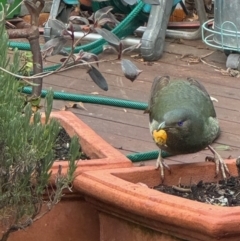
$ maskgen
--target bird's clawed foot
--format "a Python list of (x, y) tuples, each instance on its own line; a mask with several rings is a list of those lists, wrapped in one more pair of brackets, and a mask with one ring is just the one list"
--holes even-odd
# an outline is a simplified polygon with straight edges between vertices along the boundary
[(216, 168), (216, 173), (215, 177), (217, 177), (219, 173), (219, 165), (224, 179), (225, 181), (227, 178), (226, 172), (230, 177), (230, 173), (228, 168), (225, 162), (219, 154), (210, 146), (208, 146), (208, 147), (212, 153), (213, 153), (214, 157), (209, 157), (208, 155), (205, 159), (205, 161), (210, 161), (215, 162)]
[(161, 152), (159, 152), (159, 155), (156, 162), (156, 169), (158, 170), (160, 167), (160, 173), (162, 181), (163, 183), (164, 179), (164, 168), (168, 169), (168, 170), (171, 174), (171, 170), (170, 168), (164, 161), (164, 160), (161, 155)]

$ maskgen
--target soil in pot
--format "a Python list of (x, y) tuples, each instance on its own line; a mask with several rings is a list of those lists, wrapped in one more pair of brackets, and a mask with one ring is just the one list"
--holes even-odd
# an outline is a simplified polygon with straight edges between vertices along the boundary
[[(57, 137), (54, 148), (55, 158), (55, 160), (61, 161), (64, 160), (69, 160), (70, 149), (71, 138), (65, 130), (66, 129), (62, 128), (61, 129)], [(88, 160), (90, 159), (81, 149), (81, 147), (80, 147), (78, 159), (84, 160)]]
[(205, 182), (201, 181), (196, 184), (191, 184), (191, 179), (188, 186), (184, 186), (180, 184), (174, 186), (169, 186), (162, 184), (154, 187), (154, 189), (165, 193), (185, 198), (214, 205), (223, 206), (240, 206), (240, 177), (231, 177), (225, 181), (223, 179), (216, 183), (212, 182)]

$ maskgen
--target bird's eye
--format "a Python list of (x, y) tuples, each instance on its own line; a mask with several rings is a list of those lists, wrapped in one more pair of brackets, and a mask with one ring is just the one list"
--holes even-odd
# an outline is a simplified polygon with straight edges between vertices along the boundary
[(181, 127), (183, 125), (183, 121), (179, 121), (177, 124), (179, 124), (177, 125)]

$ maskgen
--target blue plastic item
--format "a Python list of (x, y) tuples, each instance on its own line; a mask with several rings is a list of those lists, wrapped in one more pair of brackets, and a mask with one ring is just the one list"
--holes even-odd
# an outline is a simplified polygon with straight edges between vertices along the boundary
[(173, 6), (175, 6), (182, 1), (180, 0), (174, 0), (173, 2)]
[(69, 5), (75, 5), (79, 4), (79, 1), (77, 0), (63, 0), (63, 2)]
[(151, 10), (151, 5), (147, 4), (145, 4), (142, 11), (146, 13), (149, 13)]

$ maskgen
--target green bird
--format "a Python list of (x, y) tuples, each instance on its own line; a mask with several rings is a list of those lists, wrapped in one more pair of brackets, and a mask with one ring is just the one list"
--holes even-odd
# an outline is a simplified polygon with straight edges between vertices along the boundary
[(226, 180), (226, 171), (229, 175), (229, 171), (224, 161), (218, 153), (210, 146), (220, 134), (220, 129), (215, 110), (211, 98), (203, 85), (196, 80), (189, 78), (186, 80), (177, 80), (173, 81), (167, 76), (162, 77), (156, 77), (152, 85), (148, 107), (145, 113), (149, 113), (149, 120), (150, 132), (156, 144), (160, 149), (156, 165), (159, 170), (160, 167), (162, 180), (164, 179), (164, 167), (170, 170), (169, 166), (164, 161), (160, 154), (162, 150), (174, 155), (194, 153), (202, 150), (208, 147), (214, 156), (214, 161), (216, 164), (216, 176), (219, 172), (219, 165), (223, 176)]

